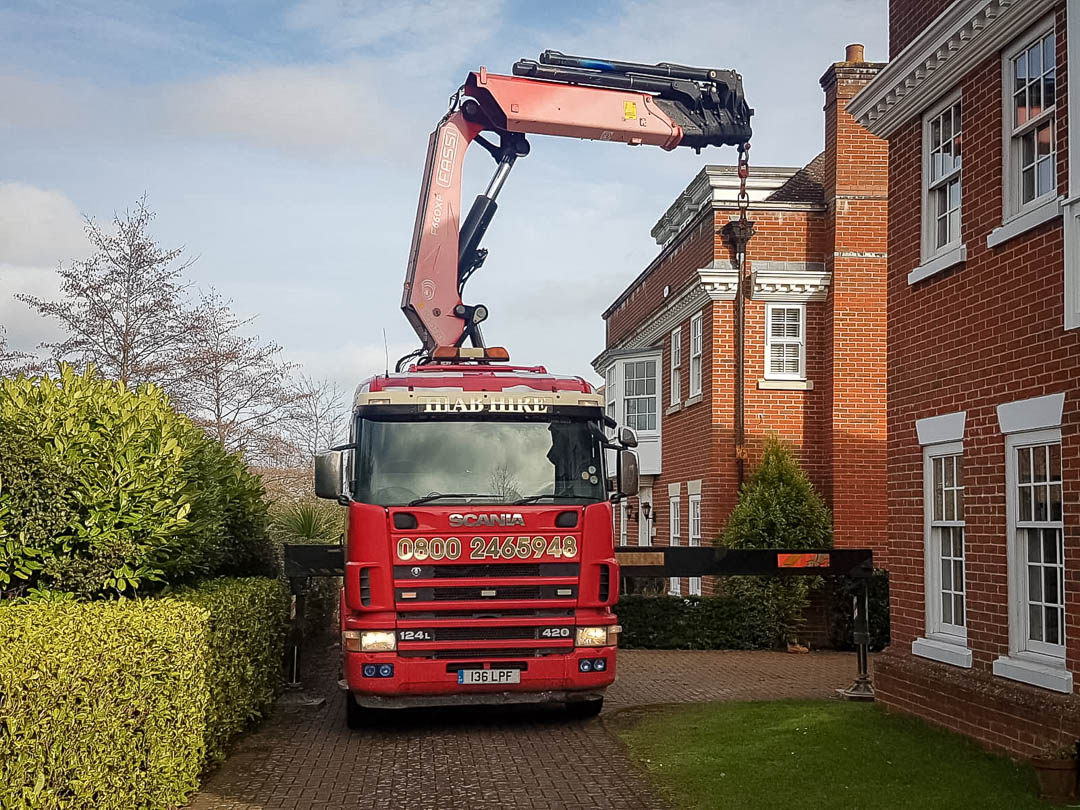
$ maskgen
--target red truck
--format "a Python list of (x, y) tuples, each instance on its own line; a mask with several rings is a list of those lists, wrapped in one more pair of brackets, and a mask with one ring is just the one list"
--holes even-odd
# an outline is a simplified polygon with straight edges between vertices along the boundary
[[(367, 708), (562, 701), (572, 713), (587, 716), (601, 711), (605, 689), (615, 679), (619, 569), (615, 560), (612, 503), (637, 492), (636, 438), (605, 414), (603, 398), (582, 378), (551, 375), (542, 367), (510, 366), (507, 350), (485, 345), (480, 329), (488, 308), (462, 303), (463, 285), (487, 257), (479, 244), (497, 207), (495, 200), (515, 161), (530, 151), (524, 134), (535, 133), (674, 148), (729, 144), (746, 148), (751, 112), (743, 97), (740, 77), (732, 71), (587, 59), (546, 50), (538, 62), (519, 60), (511, 76), (471, 72), (431, 136), (401, 307), (423, 344), (398, 362), (395, 372), (372, 378), (357, 388), (348, 443), (316, 456), (315, 492), (348, 507), (341, 623), (348, 725), (361, 725)], [(460, 223), (461, 173), (466, 147), (479, 142), (498, 163), (492, 180)], [(500, 137), (497, 145), (483, 137), (484, 131)]]

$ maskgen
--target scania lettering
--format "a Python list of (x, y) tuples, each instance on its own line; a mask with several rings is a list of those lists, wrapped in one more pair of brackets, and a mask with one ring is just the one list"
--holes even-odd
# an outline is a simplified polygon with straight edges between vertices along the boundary
[[(480, 329), (489, 309), (462, 302), (463, 287), (488, 256), (480, 244), (497, 208), (496, 198), (517, 159), (529, 154), (528, 133), (674, 148), (734, 145), (746, 152), (752, 112), (743, 95), (741, 78), (735, 71), (588, 59), (545, 50), (538, 61), (519, 60), (510, 76), (471, 72), (430, 137), (401, 305), (422, 344), (389, 372), (361, 383), (354, 398), (348, 442), (315, 458), (316, 493), (347, 506), (344, 577), (340, 610), (347, 723), (354, 728), (378, 708), (535, 702), (562, 702), (576, 715), (599, 713), (605, 690), (616, 678), (618, 567), (614, 556), (613, 505), (637, 492), (636, 436), (606, 415), (604, 398), (580, 377), (552, 375), (542, 366), (510, 366), (506, 349), (485, 345)], [(461, 221), (461, 173), (467, 148), (479, 143), (496, 161), (495, 175)]]

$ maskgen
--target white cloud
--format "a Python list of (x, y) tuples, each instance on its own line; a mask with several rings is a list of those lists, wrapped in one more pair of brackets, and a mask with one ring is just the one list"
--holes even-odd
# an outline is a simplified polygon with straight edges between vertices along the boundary
[(0, 263), (17, 266), (48, 266), (79, 256), (86, 248), (82, 218), (73, 203), (63, 194), (20, 183), (0, 183)]

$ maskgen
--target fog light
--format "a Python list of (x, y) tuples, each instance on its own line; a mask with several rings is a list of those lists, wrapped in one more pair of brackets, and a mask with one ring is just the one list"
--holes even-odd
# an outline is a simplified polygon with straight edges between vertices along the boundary
[(593, 660), (593, 670), (598, 672), (606, 670), (606, 660), (602, 658)]
[(383, 664), (379, 666), (379, 676), (385, 678), (392, 677), (394, 672), (394, 668), (392, 664)]
[(362, 669), (364, 677), (372, 678), (377, 676), (377, 669), (376, 665), (372, 664), (365, 664)]
[(576, 638), (575, 645), (578, 647), (595, 647), (606, 646), (608, 643), (608, 628), (604, 626), (597, 627), (578, 627), (576, 631)]
[(591, 660), (587, 659), (581, 659), (579, 662), (579, 672), (588, 672), (592, 671), (592, 664)]
[(363, 652), (384, 652), (396, 650), (396, 634), (392, 631), (363, 631), (361, 634), (360, 645)]

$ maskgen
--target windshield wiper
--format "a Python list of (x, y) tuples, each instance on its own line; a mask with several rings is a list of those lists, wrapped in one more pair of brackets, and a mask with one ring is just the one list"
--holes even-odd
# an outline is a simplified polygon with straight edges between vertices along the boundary
[(432, 493), (430, 494), (410, 501), (408, 505), (413, 506), (431, 502), (443, 498), (490, 498), (497, 499), (502, 496), (489, 494), (471, 493)]
[(557, 499), (588, 500), (588, 496), (569, 494), (556, 494), (550, 493), (548, 494), (541, 494), (529, 496), (520, 499), (513, 502), (513, 504), (518, 505), (532, 503), (545, 498)]

